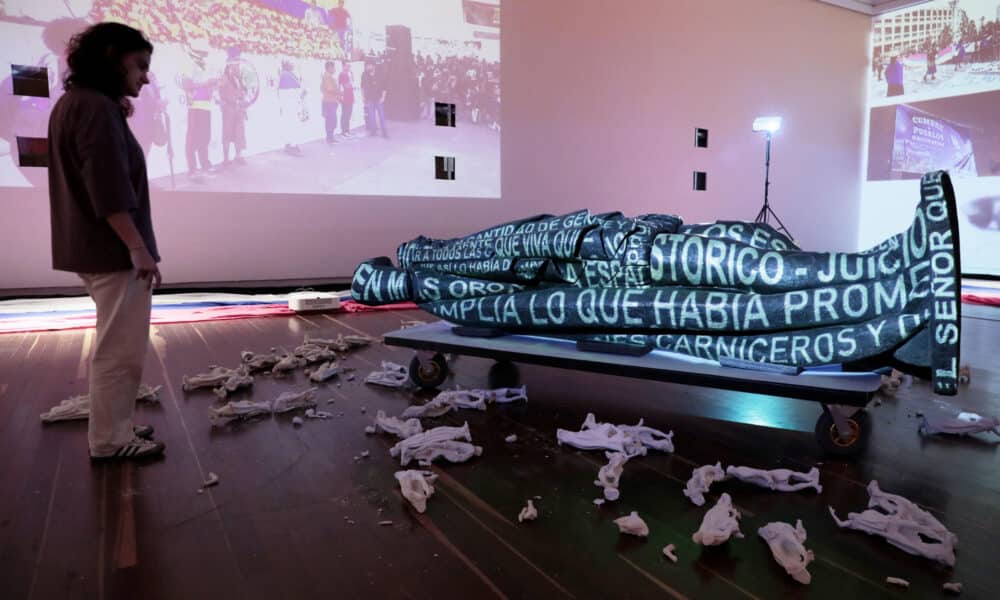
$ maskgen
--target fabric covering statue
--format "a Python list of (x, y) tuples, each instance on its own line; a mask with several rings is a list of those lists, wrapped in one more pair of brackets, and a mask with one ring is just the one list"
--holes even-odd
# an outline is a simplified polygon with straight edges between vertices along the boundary
[(629, 218), (619, 213), (591, 214), (585, 210), (557, 217), (544, 215), (499, 225), (462, 238), (439, 240), (419, 237), (398, 247), (398, 268), (386, 257), (362, 262), (353, 274), (352, 293), (357, 302), (372, 305), (409, 301), (452, 323), (615, 344), (635, 345), (713, 360), (725, 357), (757, 362), (807, 367), (841, 363), (847, 370), (890, 366), (932, 381), (936, 394), (956, 394), (960, 339), (960, 254), (954, 192), (947, 172), (930, 172), (920, 180), (920, 198), (911, 227), (872, 248), (856, 253), (802, 251), (794, 242), (766, 224), (730, 221), (685, 226), (677, 216), (652, 214)]

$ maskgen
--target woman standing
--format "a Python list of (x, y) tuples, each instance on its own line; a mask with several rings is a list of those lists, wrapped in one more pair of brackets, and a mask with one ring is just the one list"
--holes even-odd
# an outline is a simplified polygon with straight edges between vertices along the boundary
[(160, 285), (159, 258), (152, 224), (146, 167), (142, 149), (125, 121), (132, 111), (131, 98), (137, 98), (147, 79), (153, 47), (139, 30), (117, 23), (99, 23), (72, 37), (67, 50), (68, 73), (64, 80), (65, 94), (56, 102), (49, 120), (49, 187), (51, 216), (53, 269), (78, 273), (97, 308), (97, 336), (89, 374), (90, 411), (88, 437), (91, 459), (129, 459), (162, 455), (165, 444), (151, 441), (152, 427), (133, 425), (134, 407), (148, 345), (152, 287)]

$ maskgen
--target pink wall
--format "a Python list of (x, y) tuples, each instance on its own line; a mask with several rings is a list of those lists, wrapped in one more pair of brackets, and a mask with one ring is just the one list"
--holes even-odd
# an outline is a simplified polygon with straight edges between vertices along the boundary
[[(764, 139), (749, 130), (754, 116), (782, 114), (786, 125), (773, 142), (771, 201), (775, 210), (805, 248), (846, 250), (855, 248), (865, 98), (863, 89), (870, 18), (811, 0), (631, 0), (624, 2), (565, 0), (503, 0), (502, 52), (504, 117), (501, 200), (247, 195), (162, 195), (153, 198), (155, 223), (164, 261), (162, 267), (168, 283), (347, 277), (361, 258), (393, 253), (397, 244), (420, 234), (442, 237), (460, 235), (502, 220), (543, 212), (556, 213), (586, 207), (596, 211), (680, 213), (688, 222), (723, 219), (752, 219), (762, 202)], [(75, 277), (50, 270), (47, 198), (43, 192), (3, 190), (0, 230), (0, 289), (76, 285)], [(691, 172), (708, 171), (708, 192), (691, 191)], [(693, 148), (694, 127), (710, 129), (710, 148)]]

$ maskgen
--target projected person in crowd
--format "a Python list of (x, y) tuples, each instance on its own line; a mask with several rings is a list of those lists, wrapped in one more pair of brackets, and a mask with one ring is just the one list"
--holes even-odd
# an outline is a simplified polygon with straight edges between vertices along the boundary
[(349, 12), (344, 6), (344, 0), (338, 0), (337, 5), (329, 10), (328, 21), (330, 27), (336, 35), (344, 54), (344, 57), (348, 60), (352, 59), (353, 49), (353, 38), (351, 17)]
[(238, 165), (245, 165), (246, 161), (241, 154), (246, 147), (245, 125), (247, 118), (247, 90), (243, 80), (240, 68), (240, 59), (241, 51), (237, 46), (229, 49), (226, 65), (218, 87), (222, 121), (222, 132), (223, 166), (229, 166), (230, 147), (233, 146), (233, 162)]
[(64, 80), (65, 93), (54, 106), (49, 121), (49, 183), (53, 269), (77, 273), (97, 307), (96, 343), (88, 372), (90, 409), (88, 432), (90, 456), (94, 459), (131, 459), (163, 455), (164, 443), (151, 441), (152, 427), (133, 425), (135, 403), (148, 347), (152, 288), (160, 285), (159, 257), (151, 217), (148, 181), (143, 151), (125, 120), (132, 110), (130, 98), (137, 98), (146, 83), (153, 47), (140, 31), (118, 23), (98, 23), (72, 39), (67, 52), (68, 72)]
[(185, 149), (189, 173), (196, 181), (200, 181), (212, 166), (209, 157), (209, 147), (211, 140), (211, 124), (212, 98), (218, 81), (208, 73), (208, 58), (210, 50), (208, 39), (193, 39), (188, 49), (191, 62), (188, 72), (182, 77), (181, 85), (185, 92), (188, 105), (187, 118), (187, 129)]
[(336, 143), (337, 113), (338, 105), (342, 95), (339, 81), (337, 79), (335, 62), (327, 61), (321, 83), (322, 103), (322, 108), (325, 125), (326, 143), (331, 144)]
[(934, 45), (930, 45), (927, 50), (926, 57), (926, 71), (923, 77), (923, 82), (925, 83), (929, 80), (936, 80), (937, 67), (936, 62), (937, 49)]
[(374, 61), (366, 61), (365, 70), (362, 76), (361, 86), (365, 104), (366, 124), (369, 136), (377, 136), (380, 128), (382, 138), (388, 138), (384, 110), (384, 105), (387, 93), (384, 75), (377, 69)]
[(278, 92), (282, 126), (286, 141), (284, 147), (285, 152), (294, 156), (301, 156), (302, 152), (297, 143), (296, 133), (300, 124), (300, 115), (302, 114), (305, 91), (302, 87), (300, 79), (294, 71), (294, 64), (289, 60), (282, 60), (278, 83)]
[(872, 70), (873, 74), (877, 76), (877, 81), (882, 81), (884, 71), (885, 67), (882, 56), (879, 54), (875, 54), (873, 58), (872, 66)]
[(887, 96), (890, 97), (904, 95), (903, 74), (903, 65), (897, 56), (892, 56), (885, 72), (887, 87)]
[(961, 70), (962, 66), (965, 61), (966, 56), (966, 52), (965, 43), (964, 39), (960, 39), (958, 43), (956, 59), (956, 63), (955, 70)]
[(338, 79), (341, 91), (341, 112), (340, 125), (342, 137), (349, 138), (353, 137), (350, 124), (355, 100), (354, 84), (352, 75), (350, 62), (345, 60), (341, 64), (341, 69)]

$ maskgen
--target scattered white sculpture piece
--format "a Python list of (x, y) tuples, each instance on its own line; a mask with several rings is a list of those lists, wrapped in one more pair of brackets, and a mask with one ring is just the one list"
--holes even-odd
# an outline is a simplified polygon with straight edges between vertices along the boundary
[(378, 431), (374, 425), (369, 425), (364, 428), (364, 432), (367, 434), (374, 434)]
[(830, 513), (839, 527), (855, 529), (869, 534), (883, 537), (891, 544), (906, 552), (938, 561), (948, 566), (954, 566), (958, 538), (929, 513), (902, 496), (881, 492), (875, 479), (868, 484), (869, 501), (867, 510), (860, 513), (848, 513), (847, 519), (842, 520), (838, 518), (833, 508), (829, 507)]
[(678, 559), (675, 553), (675, 544), (669, 544), (663, 548), (662, 553), (669, 559), (674, 563), (678, 563)]
[(293, 416), (292, 422), (294, 426), (300, 426), (304, 424), (304, 420), (300, 417), (299, 416), (295, 416), (294, 418)]
[(315, 398), (318, 388), (313, 387), (300, 392), (285, 392), (281, 394), (273, 401), (272, 410), (275, 413), (283, 413), (300, 408), (310, 408), (315, 407), (317, 403)]
[(405, 329), (422, 325), (426, 324), (426, 322), (421, 320), (411, 319), (403, 319), (400, 323), (400, 329)]
[(886, 577), (886, 583), (894, 585), (901, 587), (908, 588), (910, 585), (909, 581), (901, 578), (895, 577)]
[(304, 343), (293, 350), (293, 354), (299, 357), (309, 364), (320, 362), (324, 362), (336, 360), (336, 353), (331, 349), (325, 346), (316, 344)]
[(336, 361), (330, 360), (309, 372), (308, 375), (311, 381), (318, 383), (326, 381), (337, 375), (340, 371), (340, 366)]
[(218, 484), (220, 480), (219, 476), (213, 472), (209, 472), (206, 479), (203, 483), (202, 489), (210, 487)]
[(402, 495), (411, 503), (418, 513), (425, 513), (427, 500), (434, 492), (433, 485), (437, 478), (432, 472), (423, 470), (407, 470), (403, 471), (397, 471), (394, 475), (400, 485)]
[(219, 366), (211, 366), (208, 372), (195, 375), (182, 377), (182, 391), (191, 391), (199, 388), (210, 387), (214, 388), (224, 384), (230, 377), (239, 374), (238, 370)]
[(304, 345), (307, 344), (322, 346), (335, 351), (345, 352), (350, 349), (350, 345), (344, 340), (342, 335), (332, 339), (315, 338), (311, 338), (307, 335), (304, 340)]
[(609, 462), (600, 468), (597, 479), (594, 484), (603, 488), (603, 494), (606, 500), (611, 501), (617, 500), (620, 496), (618, 488), (620, 478), (625, 464), (630, 459), (624, 452), (606, 452), (605, 455)]
[(487, 390), (478, 390), (484, 393), (486, 401), (492, 403), (509, 403), (522, 400), (528, 401), (526, 385), (516, 388), (499, 388)]
[(136, 398), (137, 401), (152, 402), (159, 402), (159, 393), (163, 386), (161, 384), (154, 387), (147, 384), (140, 384)]
[(354, 348), (366, 346), (375, 341), (374, 338), (364, 335), (346, 335), (341, 339), (348, 344), (349, 348)]
[(969, 364), (959, 366), (958, 375), (958, 380), (960, 384), (966, 385), (971, 382), (971, 368)]
[(513, 434), (509, 435), (504, 438), (505, 442), (509, 443), (513, 443), (517, 441), (517, 439), (518, 439), (516, 434)]
[(894, 370), (891, 375), (881, 375), (881, 380), (878, 392), (883, 395), (891, 397), (895, 396), (903, 381), (902, 373)]
[(393, 525), (393, 521), (391, 520), (383, 520), (378, 522), (379, 527), (380, 526), (389, 526)]
[(423, 428), (421, 422), (417, 419), (409, 419), (404, 421), (396, 417), (387, 417), (383, 410), (377, 411), (374, 425), (375, 429), (390, 433), (402, 439), (408, 438), (423, 432)]
[(305, 360), (290, 353), (285, 353), (274, 365), (271, 370), (271, 373), (276, 376), (281, 376), (298, 368), (306, 364)]
[(629, 515), (617, 518), (613, 521), (618, 527), (620, 532), (641, 537), (647, 537), (649, 534), (648, 526), (636, 511), (632, 511)]
[(325, 411), (309, 408), (304, 413), (307, 418), (316, 419), (329, 419), (333, 417), (333, 414)]
[(538, 515), (537, 509), (535, 507), (532, 500), (528, 498), (527, 502), (527, 506), (523, 507), (518, 516), (518, 523), (523, 522), (527, 520), (533, 520), (537, 519)]
[(40, 414), (40, 420), (44, 423), (51, 423), (61, 421), (84, 419), (89, 419), (90, 407), (89, 395), (85, 394), (68, 397), (59, 403), (59, 404)]
[(484, 448), (466, 442), (450, 440), (426, 444), (408, 453), (404, 453), (401, 459), (402, 466), (407, 466), (409, 460), (417, 460), (420, 466), (430, 466), (432, 462), (438, 458), (444, 458), (452, 463), (464, 462), (475, 456), (480, 456)]
[(411, 436), (401, 440), (389, 450), (391, 456), (400, 458), (401, 465), (406, 466), (416, 455), (421, 448), (438, 445), (443, 442), (463, 439), (468, 442), (472, 442), (467, 422), (461, 427), (440, 426)]
[(758, 529), (758, 535), (767, 542), (775, 559), (786, 571), (792, 578), (801, 583), (808, 585), (811, 581), (811, 575), (806, 568), (814, 559), (813, 551), (805, 549), (806, 532), (800, 519), (793, 528), (790, 524), (782, 522), (772, 522)]
[(806, 473), (797, 472), (786, 469), (763, 470), (744, 466), (728, 466), (726, 471), (727, 476), (762, 487), (777, 491), (790, 492), (797, 491), (807, 488), (813, 488), (820, 494), (823, 488), (819, 482), (819, 470), (815, 466)]
[(209, 421), (214, 426), (223, 426), (232, 421), (248, 419), (261, 415), (270, 414), (272, 406), (270, 402), (265, 401), (257, 402), (247, 400), (245, 401), (231, 401), (221, 407), (209, 409)]
[(934, 411), (930, 414), (924, 415), (918, 431), (922, 434), (927, 435), (939, 434), (966, 435), (985, 432), (989, 432), (1000, 435), (1000, 417), (985, 417), (975, 413), (961, 411), (957, 412)]
[(962, 590), (962, 584), (957, 582), (950, 582), (942, 584), (943, 591), (947, 591), (951, 592), (955, 594), (961, 594)]
[(225, 399), (229, 393), (234, 392), (238, 389), (252, 386), (254, 382), (254, 378), (245, 371), (241, 369), (237, 369), (235, 373), (228, 378), (212, 391), (221, 399)]
[(435, 418), (457, 409), (472, 409), (486, 411), (486, 404), (484, 394), (479, 390), (453, 390), (441, 392), (426, 404), (409, 407), (401, 413), (400, 418)]
[(603, 498), (595, 498), (592, 503), (596, 505), (597, 506), (601, 506), (607, 501)]
[(365, 450), (361, 452), (360, 455), (363, 458), (369, 458), (370, 456), (370, 452), (369, 450)]
[(666, 434), (658, 430), (644, 426), (642, 419), (636, 426), (615, 425), (608, 423), (598, 423), (593, 413), (588, 413), (580, 431), (576, 432), (557, 428), (557, 440), (559, 444), (567, 444), (584, 450), (603, 449), (614, 452), (621, 452), (631, 457), (645, 454), (649, 448), (673, 453), (672, 433)]
[(721, 466), (721, 462), (718, 462), (714, 465), (705, 465), (694, 469), (691, 478), (688, 480), (683, 494), (687, 497), (697, 506), (703, 506), (705, 502), (704, 494), (708, 493), (712, 483), (724, 480), (726, 475)]
[(410, 382), (407, 367), (388, 361), (381, 361), (381, 370), (371, 372), (365, 379), (366, 383), (398, 388), (408, 386)]
[(744, 537), (739, 528), (740, 512), (733, 507), (729, 494), (722, 493), (716, 505), (707, 511), (699, 528), (692, 536), (693, 542), (705, 546), (719, 545), (729, 540), (732, 535), (740, 539)]
[(618, 427), (639, 441), (643, 449), (641, 454), (645, 455), (645, 449), (653, 449), (669, 453), (674, 453), (674, 447), (672, 441), (673, 432), (665, 433), (661, 431), (650, 427), (644, 426), (644, 420), (640, 419), (639, 423), (635, 426), (619, 425)]
[[(44, 423), (51, 423), (60, 421), (89, 419), (90, 407), (90, 400), (88, 394), (72, 396), (63, 400), (59, 404), (40, 414), (40, 420)], [(136, 397), (136, 401), (159, 402), (158, 394), (163, 385), (153, 387), (146, 384), (140, 384)]]
[(272, 369), (281, 359), (281, 356), (271, 353), (258, 355), (249, 351), (243, 351), (241, 354), (241, 360), (244, 368), (250, 373)]

